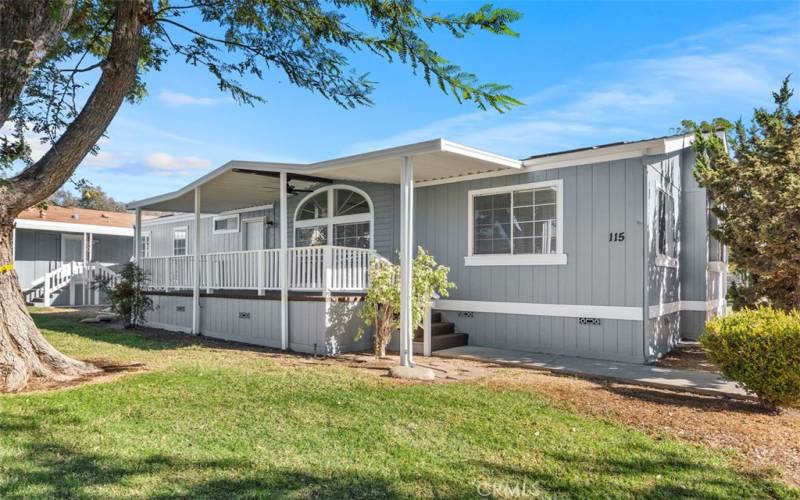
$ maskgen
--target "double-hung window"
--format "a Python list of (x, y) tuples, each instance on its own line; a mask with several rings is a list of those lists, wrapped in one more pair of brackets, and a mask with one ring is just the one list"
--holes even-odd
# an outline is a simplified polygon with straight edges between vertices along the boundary
[(182, 256), (187, 255), (187, 241), (188, 243), (187, 237), (188, 231), (186, 227), (182, 227), (178, 228), (175, 228), (173, 232), (173, 256)]
[(469, 191), (469, 232), (468, 255), (465, 260), (465, 265), (509, 265), (566, 264), (566, 256), (563, 252), (563, 180), (555, 180), (528, 184)]
[(151, 257), (151, 251), (152, 247), (151, 242), (151, 232), (142, 232), (140, 238), (140, 250), (142, 258), (147, 258)]

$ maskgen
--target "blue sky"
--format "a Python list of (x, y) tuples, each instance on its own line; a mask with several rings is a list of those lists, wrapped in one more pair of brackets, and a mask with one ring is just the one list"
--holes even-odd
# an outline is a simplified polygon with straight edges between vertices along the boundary
[[(754, 106), (770, 105), (770, 93), (787, 73), (796, 74), (795, 85), (800, 93), (800, 0), (781, 2), (494, 2), (522, 11), (524, 18), (514, 26), (521, 36), (512, 38), (480, 34), (458, 41), (437, 33), (432, 39), (443, 54), (485, 80), (513, 85), (512, 94), (526, 104), (506, 114), (480, 111), (468, 103), (461, 105), (412, 75), (406, 66), (388, 64), (364, 53), (352, 58), (357, 67), (379, 82), (372, 107), (346, 111), (321, 97), (289, 86), (281, 73), (268, 73), (264, 81), (253, 81), (250, 87), (269, 101), (254, 108), (238, 106), (217, 91), (214, 81), (202, 69), (189, 67), (176, 58), (160, 72), (146, 76), (150, 95), (141, 105), (124, 105), (101, 142), (101, 153), (84, 161), (76, 175), (105, 188), (116, 199), (128, 201), (171, 191), (231, 159), (307, 162), (438, 137), (442, 137), (517, 158), (555, 150), (668, 134), (683, 118), (749, 117)], [(442, 1), (427, 3), (430, 11), (455, 12), (477, 8), (481, 3)]]

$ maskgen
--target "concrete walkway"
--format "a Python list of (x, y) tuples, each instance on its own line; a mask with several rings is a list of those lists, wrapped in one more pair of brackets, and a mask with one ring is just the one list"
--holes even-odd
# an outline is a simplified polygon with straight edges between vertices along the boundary
[(630, 384), (647, 386), (670, 390), (741, 399), (754, 399), (734, 383), (714, 373), (690, 370), (666, 368), (650, 365), (606, 361), (583, 358), (472, 346), (462, 346), (433, 352), (435, 356), (478, 360), (506, 365), (561, 373), (583, 377), (609, 379)]

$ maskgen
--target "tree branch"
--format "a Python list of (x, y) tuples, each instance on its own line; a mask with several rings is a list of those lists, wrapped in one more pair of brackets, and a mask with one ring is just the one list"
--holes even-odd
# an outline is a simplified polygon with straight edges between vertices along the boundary
[(0, 189), (0, 199), (4, 202), (0, 208), (7, 213), (0, 215), (13, 217), (26, 208), (42, 201), (58, 189), (73, 173), (79, 164), (95, 145), (119, 109), (131, 84), (136, 76), (141, 34), (141, 24), (139, 18), (140, 2), (132, 0), (121, 0), (116, 3), (115, 21), (110, 48), (98, 83), (81, 111), (60, 137), (40, 160), (25, 169), (18, 175), (8, 180), (7, 184)]

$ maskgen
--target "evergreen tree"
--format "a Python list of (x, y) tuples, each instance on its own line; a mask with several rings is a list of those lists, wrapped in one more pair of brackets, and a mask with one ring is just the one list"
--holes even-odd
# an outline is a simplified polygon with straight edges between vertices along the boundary
[(786, 310), (800, 307), (800, 112), (791, 111), (790, 104), (793, 93), (787, 76), (778, 92), (773, 93), (775, 109), (756, 108), (750, 124), (747, 128), (741, 119), (733, 126), (723, 119), (697, 124), (685, 120), (684, 127), (695, 131), (694, 148), (698, 156), (694, 174), (700, 185), (707, 189), (712, 211), (720, 219), (720, 227), (712, 234), (729, 248), (731, 259), (748, 278), (744, 285), (736, 288), (736, 299), (740, 305), (754, 305), (762, 301)]

